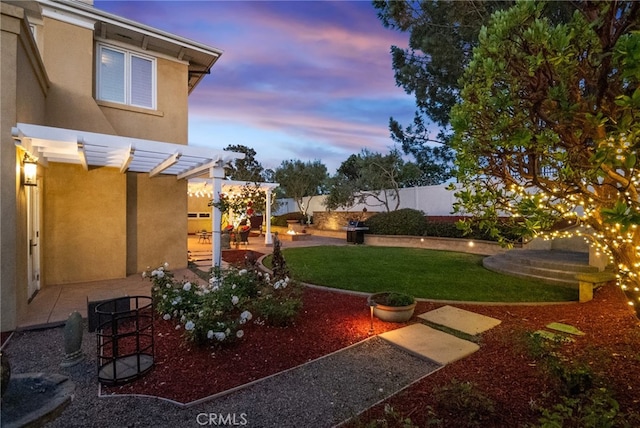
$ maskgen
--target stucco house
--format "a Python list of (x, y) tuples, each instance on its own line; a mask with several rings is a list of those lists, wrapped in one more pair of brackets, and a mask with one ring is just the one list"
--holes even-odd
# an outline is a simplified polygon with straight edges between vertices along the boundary
[(127, 277), (165, 260), (175, 269), (187, 266), (187, 221), (188, 179), (195, 176), (223, 177), (223, 164), (242, 155), (188, 146), (188, 97), (215, 64), (223, 51), (95, 9), (92, 0), (1, 0), (1, 77), (0, 206), (1, 332), (16, 328), (32, 297), (43, 286)]

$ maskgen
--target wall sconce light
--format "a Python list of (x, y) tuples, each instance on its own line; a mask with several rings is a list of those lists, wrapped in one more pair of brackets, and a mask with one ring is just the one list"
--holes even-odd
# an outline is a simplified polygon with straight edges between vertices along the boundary
[(23, 185), (28, 186), (37, 186), (37, 162), (32, 159), (32, 158), (25, 154), (25, 157), (23, 163)]

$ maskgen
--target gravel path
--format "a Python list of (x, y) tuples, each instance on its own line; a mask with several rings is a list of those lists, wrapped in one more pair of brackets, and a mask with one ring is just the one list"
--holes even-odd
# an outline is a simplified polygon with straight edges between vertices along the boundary
[(95, 339), (95, 334), (85, 333), (83, 343), (86, 360), (71, 368), (60, 368), (63, 354), (62, 327), (37, 331), (16, 332), (4, 350), (10, 358), (12, 373), (43, 372), (49, 374), (55, 373), (67, 376), (76, 384), (75, 398), (57, 419), (46, 427), (81, 427), (92, 426), (115, 427), (173, 427), (226, 426), (269, 427), (331, 427), (361, 412), (420, 378), (438, 369), (438, 365), (413, 356), (376, 337), (315, 361), (279, 374), (232, 393), (184, 408), (163, 400), (146, 397), (118, 396), (98, 397)]

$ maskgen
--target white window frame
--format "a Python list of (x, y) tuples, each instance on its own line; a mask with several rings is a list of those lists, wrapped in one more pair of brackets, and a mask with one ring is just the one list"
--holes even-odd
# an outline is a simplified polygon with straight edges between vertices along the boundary
[[(157, 63), (156, 58), (138, 52), (107, 44), (101, 43), (97, 43), (96, 66), (96, 99), (102, 101), (110, 102), (147, 109), (157, 110)], [(101, 65), (102, 52), (104, 48), (116, 52), (122, 53), (124, 56), (124, 102), (108, 99), (102, 96), (101, 74), (102, 70)], [(137, 104), (132, 101), (131, 66), (132, 58), (139, 58), (151, 62), (151, 106)]]

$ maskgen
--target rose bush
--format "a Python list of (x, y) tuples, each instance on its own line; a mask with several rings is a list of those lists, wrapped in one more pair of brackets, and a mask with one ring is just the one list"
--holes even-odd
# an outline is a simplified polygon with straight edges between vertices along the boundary
[(299, 285), (288, 278), (273, 278), (268, 274), (257, 271), (254, 267), (221, 269), (212, 269), (208, 283), (202, 284), (185, 280), (177, 281), (166, 263), (155, 269), (145, 271), (142, 276), (152, 281), (152, 297), (155, 309), (162, 319), (175, 322), (177, 329), (184, 329), (185, 338), (200, 344), (229, 342), (244, 337), (243, 325), (251, 321), (280, 326), (286, 325), (294, 319), (302, 305)]

